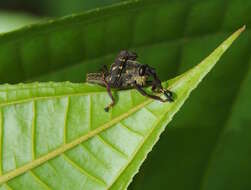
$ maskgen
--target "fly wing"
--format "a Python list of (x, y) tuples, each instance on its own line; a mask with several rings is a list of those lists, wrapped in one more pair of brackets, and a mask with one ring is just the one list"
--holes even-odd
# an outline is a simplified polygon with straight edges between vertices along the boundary
[(111, 77), (110, 78), (109, 83), (115, 87), (119, 87), (121, 86), (123, 82), (121, 76), (124, 71), (127, 64), (127, 61), (131, 60), (132, 61), (136, 60), (137, 56), (137, 54), (133, 52), (125, 50), (120, 51), (120, 52), (115, 60), (115, 61), (112, 65), (110, 69), (110, 73)]
[(125, 66), (125, 63), (122, 61), (118, 61), (120, 62), (115, 62), (115, 63), (111, 65), (110, 72), (109, 84), (110, 84), (115, 87), (119, 87), (120, 84), (119, 83), (121, 76), (122, 73)]

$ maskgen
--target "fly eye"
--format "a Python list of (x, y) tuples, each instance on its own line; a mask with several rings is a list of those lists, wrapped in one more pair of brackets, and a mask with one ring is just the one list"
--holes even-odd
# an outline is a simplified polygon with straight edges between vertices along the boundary
[(141, 66), (139, 70), (139, 74), (140, 76), (144, 76), (146, 67), (145, 66)]

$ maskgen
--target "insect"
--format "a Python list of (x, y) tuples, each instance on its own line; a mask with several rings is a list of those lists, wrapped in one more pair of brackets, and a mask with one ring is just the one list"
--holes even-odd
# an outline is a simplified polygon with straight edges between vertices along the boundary
[[(115, 105), (115, 100), (111, 92), (111, 88), (118, 89), (127, 89), (134, 88), (138, 90), (142, 95), (163, 102), (173, 102), (173, 93), (170, 91), (162, 87), (161, 82), (156, 73), (155, 69), (146, 64), (142, 64), (136, 61), (137, 57), (138, 57), (136, 53), (130, 51), (122, 50), (117, 56), (114, 62), (109, 69), (105, 65), (101, 70), (101, 72), (97, 73), (88, 73), (86, 79), (87, 82), (101, 85), (106, 87), (108, 93), (112, 101), (105, 109), (107, 113), (111, 107)], [(151, 84), (153, 92), (160, 92), (165, 95), (166, 99), (162, 99), (161, 97), (151, 94), (147, 93), (142, 87), (150, 86)]]

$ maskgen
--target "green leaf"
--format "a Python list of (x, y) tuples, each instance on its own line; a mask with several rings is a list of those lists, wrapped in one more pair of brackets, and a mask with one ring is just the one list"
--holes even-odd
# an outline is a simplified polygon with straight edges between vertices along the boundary
[(138, 94), (135, 90), (119, 91), (118, 96), (119, 101), (109, 113), (104, 112), (103, 108), (109, 103), (109, 98), (104, 88), (88, 84), (74, 84), (69, 82), (59, 83), (37, 83), (13, 85), (4, 85), (0, 86), (1, 95), (0, 112), (1, 161), (0, 166), (1, 172), (0, 181), (2, 189), (121, 189), (125, 189), (128, 185), (151, 149), (158, 139), (160, 134), (171, 120), (173, 116), (180, 108), (191, 92), (211, 69), (222, 55), (245, 28), (245, 26), (236, 32), (220, 45), (217, 49), (198, 65), (181, 75), (169, 81), (169, 87), (176, 95), (175, 103), (162, 103), (148, 99)]
[[(206, 0), (202, 1), (194, 0), (181, 1), (163, 0), (139, 0), (104, 9), (90, 11), (86, 13), (48, 22), (6, 34), (0, 38), (0, 82), (43, 81), (63, 81), (68, 80), (76, 82), (84, 81), (85, 74), (96, 70), (104, 64), (110, 64), (120, 49), (132, 49), (138, 53), (141, 62), (149, 64), (156, 68), (158, 73), (163, 81), (182, 73), (200, 61), (206, 56), (231, 32), (243, 24), (247, 24), (247, 30), (222, 58), (217, 66), (193, 94), (183, 108), (168, 127), (144, 164), (133, 184), (133, 189), (161, 189), (167, 186), (172, 189), (198, 189), (203, 181), (210, 181), (210, 186), (204, 187), (206, 189), (224, 189), (251, 189), (251, 184), (249, 178), (251, 169), (248, 153), (251, 147), (251, 142), (248, 135), (251, 131), (246, 127), (251, 121), (249, 116), (250, 108), (249, 94), (251, 89), (250, 84), (250, 72), (251, 32), (250, 28), (251, 20), (251, 0)], [(224, 172), (219, 175), (218, 167)], [(229, 130), (230, 126), (239, 130)], [(211, 162), (216, 165), (211, 166)]]
[(105, 6), (122, 1), (123, 0), (107, 0), (103, 1), (97, 0), (77, 0), (71, 1), (65, 0), (61, 0), (60, 3), (56, 2), (57, 1), (44, 0), (40, 2), (43, 4), (40, 6), (40, 10), (41, 8), (48, 16), (48, 14), (52, 16), (63, 16), (69, 14), (80, 12), (81, 12), (92, 9)]

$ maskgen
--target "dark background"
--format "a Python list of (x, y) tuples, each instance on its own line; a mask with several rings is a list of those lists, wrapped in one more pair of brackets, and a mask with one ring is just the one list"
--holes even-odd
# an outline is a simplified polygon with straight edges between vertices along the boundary
[(11, 0), (5, 1), (1, 0), (0, 4), (0, 8), (3, 10), (9, 10), (17, 12), (17, 11), (22, 12), (28, 12), (38, 16), (43, 16), (47, 17), (47, 16), (51, 17), (56, 16), (63, 16), (68, 14), (81, 12), (85, 10), (88, 10), (93, 8), (100, 7), (123, 1), (124, 0), (104, 0), (100, 1), (96, 0), (92, 1), (88, 0), (62, 0), (58, 1), (48, 0)]

